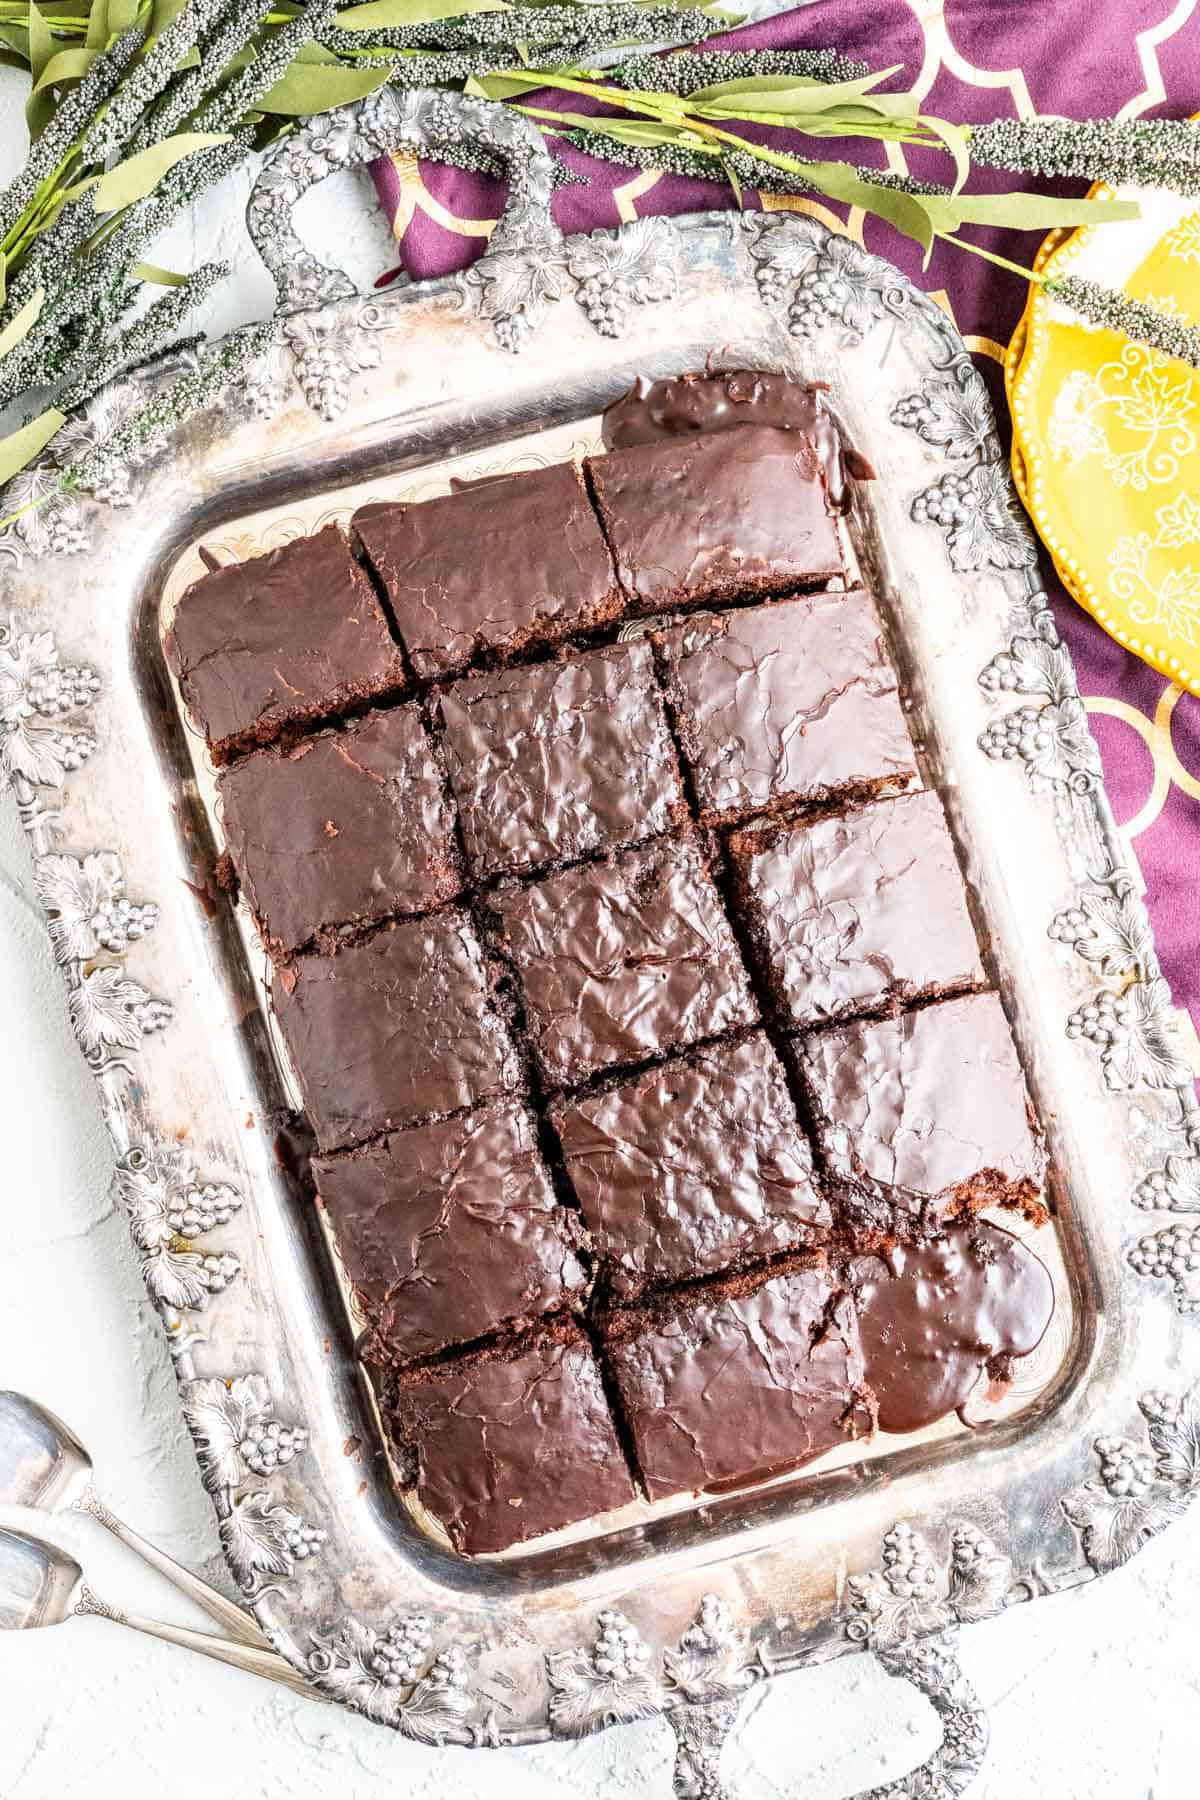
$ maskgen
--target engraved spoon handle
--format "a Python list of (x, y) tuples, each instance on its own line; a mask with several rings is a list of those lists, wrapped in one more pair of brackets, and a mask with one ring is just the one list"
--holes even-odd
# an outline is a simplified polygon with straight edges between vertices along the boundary
[(285, 1686), (309, 1699), (324, 1700), (324, 1696), (292, 1666), (271, 1650), (245, 1644), (232, 1643), (208, 1634), (123, 1612), (100, 1599), (85, 1585), (81, 1585), (72, 1611), (77, 1616), (99, 1616), (143, 1633)]
[(161, 1551), (113, 1514), (90, 1485), (74, 1501), (74, 1509), (92, 1516), (121, 1542), (211, 1616), (237, 1643), (259, 1650), (270, 1651), (269, 1643), (254, 1619), (245, 1610), (210, 1586), (199, 1577)]

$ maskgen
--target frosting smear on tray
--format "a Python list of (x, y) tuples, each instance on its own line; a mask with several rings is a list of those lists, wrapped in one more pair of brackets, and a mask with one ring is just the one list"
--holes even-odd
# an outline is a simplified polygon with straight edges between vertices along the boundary
[(488, 1555), (644, 1499), (729, 1490), (777, 1476), (879, 1432), (909, 1433), (997, 1395), (1043, 1336), (1054, 1305), (1049, 1272), (1021, 1240), (978, 1215), (999, 1205), (1035, 1224), (1045, 1217), (1043, 1140), (938, 792), (929, 784), (881, 617), (846, 565), (840, 515), (871, 468), (843, 441), (823, 391), (766, 371), (712, 370), (636, 385), (604, 414), (605, 456), (468, 483), (427, 502), (372, 503), (338, 528), (207, 575), (184, 594), (163, 640), (182, 698), (220, 771), (225, 884), (241, 892), (275, 967), (271, 1002), (315, 1140), (312, 1179), (360, 1329), (359, 1346), (405, 1486), (456, 1551)]

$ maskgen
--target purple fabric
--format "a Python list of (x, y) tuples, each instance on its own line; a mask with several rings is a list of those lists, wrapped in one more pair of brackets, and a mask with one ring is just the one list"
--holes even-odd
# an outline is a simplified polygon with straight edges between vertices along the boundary
[[(935, 71), (923, 103), (927, 110), (963, 122), (1018, 116), (1026, 93), (1035, 110), (1077, 117), (1112, 116), (1127, 107), (1138, 116), (1186, 117), (1200, 109), (1200, 15), (1171, 0), (945, 0), (944, 9), (910, 0), (822, 0), (817, 4), (715, 40), (723, 48), (835, 47), (876, 67), (902, 65), (888, 87), (918, 86), (925, 68)], [(1045, 558), (1043, 576), (1091, 714), (1119, 824), (1136, 823), (1165, 767), (1171, 774), (1162, 806), (1133, 838), (1164, 969), (1178, 1002), (1200, 1023), (1200, 907), (1194, 898), (1200, 871), (1200, 700), (1184, 693), (1173, 708), (1167, 741), (1152, 728), (1169, 683), (1109, 639), (1066, 595)], [(940, 245), (923, 271), (918, 250), (877, 221), (866, 220), (865, 245), (895, 261), (919, 286), (946, 294), (961, 333), (1006, 344), (1024, 304), (1025, 284), (979, 259)], [(375, 166), (379, 200), (397, 227), (404, 267), (418, 280), (465, 266), (484, 250), (486, 239), (440, 223), (418, 204), (409, 219), (396, 166), (388, 159)], [(566, 148), (565, 159), (587, 182), (557, 192), (554, 215), (564, 232), (589, 231), (621, 222), (615, 192), (638, 174)], [(503, 191), (497, 182), (422, 163), (423, 188), (453, 221), (497, 218)], [(635, 201), (638, 214), (675, 213), (734, 205), (730, 191), (705, 182), (663, 177)], [(973, 239), (1027, 265), (1039, 246), (1037, 235), (967, 230)], [(945, 160), (920, 152), (909, 154), (909, 172), (943, 175)], [(1021, 186), (1020, 178), (980, 171), (971, 177), (975, 189)], [(987, 355), (976, 358), (997, 399), (1001, 392), (998, 363)], [(577, 110), (589, 109), (588, 101), (549, 93), (531, 98)], [(1111, 701), (1140, 716), (1144, 726), (1096, 710)], [(884, 166), (882, 147), (859, 146), (855, 159)], [(762, 133), (783, 148), (797, 144), (784, 133)], [(835, 157), (840, 147), (831, 141), (820, 152)]]

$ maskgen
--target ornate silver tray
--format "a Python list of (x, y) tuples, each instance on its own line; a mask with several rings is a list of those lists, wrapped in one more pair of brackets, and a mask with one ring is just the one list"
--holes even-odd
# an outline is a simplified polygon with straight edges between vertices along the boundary
[[(763, 1677), (865, 1647), (926, 1692), (945, 1722), (935, 1757), (888, 1794), (959, 1794), (984, 1756), (986, 1725), (955, 1660), (954, 1626), (1106, 1573), (1183, 1510), (1200, 1484), (1200, 1399), (1186, 1388), (1195, 1371), (1200, 1258), (1200, 1212), (1200, 1125), (1188, 1062), (1130, 868), (1112, 824), (1072, 670), (1038, 585), (1033, 544), (1015, 509), (985, 390), (946, 317), (888, 266), (803, 214), (705, 214), (563, 241), (549, 220), (549, 160), (523, 121), (478, 102), (384, 93), (291, 139), (259, 178), (250, 228), (281, 289), (276, 343), (247, 382), (136, 468), (109, 466), (104, 492), (55, 494), (0, 536), (0, 755), (21, 807), (80, 1045), (99, 1082), (134, 1240), (177, 1363), (182, 1399), (231, 1569), (274, 1645), (329, 1697), (421, 1740), (494, 1746), (575, 1734), (662, 1711), (677, 1730), (677, 1792), (718, 1795), (720, 1750), (745, 1691)], [(204, 887), (215, 849), (202, 748), (184, 725), (160, 652), (163, 608), (199, 568), (196, 547), (244, 556), (350, 510), (364, 495), (439, 491), (450, 475), (561, 457), (594, 443), (598, 413), (633, 377), (695, 367), (716, 345), (729, 365), (767, 365), (829, 380), (837, 410), (880, 474), (849, 522), (853, 553), (875, 589), (913, 697), (930, 775), (944, 795), (986, 917), (1001, 986), (1052, 1150), (1056, 1220), (1037, 1237), (1059, 1285), (1058, 1327), (1038, 1363), (972, 1433), (953, 1424), (721, 1500), (640, 1509), (495, 1559), (462, 1560), (423, 1531), (397, 1498), (353, 1370), (335, 1272), (294, 1189), (277, 1129), (289, 1096), (263, 1006), (262, 967), (240, 921)], [(399, 144), (508, 172), (513, 196), (487, 256), (467, 274), (364, 300), (295, 239), (290, 209), (313, 180)], [(104, 394), (27, 482), (51, 485), (54, 467), (164, 371), (148, 370)]]

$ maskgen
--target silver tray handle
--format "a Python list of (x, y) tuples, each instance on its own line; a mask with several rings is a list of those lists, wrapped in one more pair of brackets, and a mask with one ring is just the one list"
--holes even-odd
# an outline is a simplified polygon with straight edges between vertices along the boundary
[(507, 204), (488, 245), (490, 257), (519, 248), (555, 252), (562, 238), (549, 213), (555, 166), (536, 127), (502, 104), (436, 90), (383, 88), (363, 101), (314, 118), (283, 142), (259, 173), (250, 194), (246, 212), (249, 235), (278, 288), (277, 313), (287, 315), (356, 296), (358, 289), (346, 274), (319, 261), (297, 237), (292, 217), (295, 206), (310, 188), (339, 170), (364, 164), (401, 148), (455, 166), (504, 178), (508, 184)]
[[(980, 1770), (988, 1747), (989, 1730), (985, 1711), (958, 1663), (954, 1633), (947, 1632), (893, 1649), (873, 1652), (889, 1675), (909, 1681), (924, 1694), (943, 1723), (942, 1743), (922, 1765), (895, 1781), (860, 1792), (853, 1800), (953, 1800), (964, 1793)], [(674, 1790), (677, 1800), (736, 1800), (734, 1791), (721, 1780), (721, 1769), (744, 1702), (743, 1695), (703, 1704), (678, 1706), (667, 1715), (676, 1735)]]

